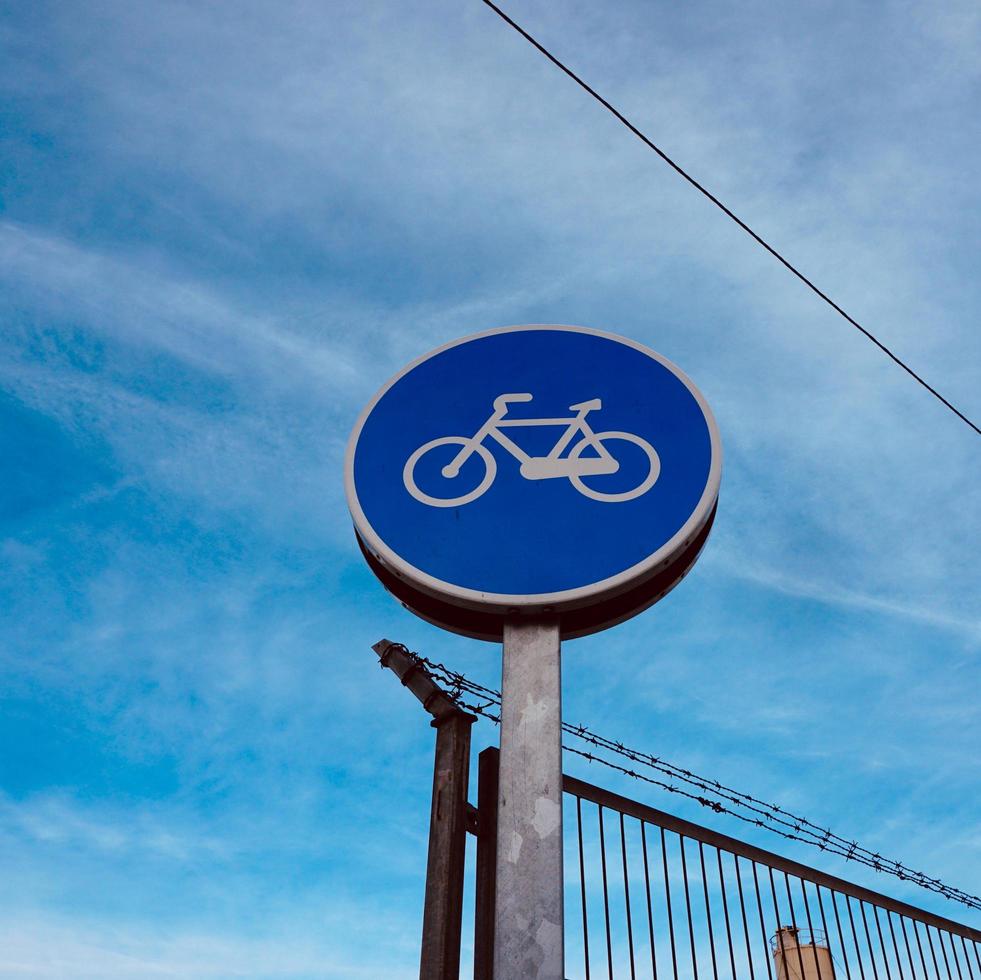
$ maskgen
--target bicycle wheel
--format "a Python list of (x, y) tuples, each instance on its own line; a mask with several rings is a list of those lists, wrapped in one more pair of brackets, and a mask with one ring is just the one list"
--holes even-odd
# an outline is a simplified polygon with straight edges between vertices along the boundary
[[(570, 476), (570, 480), (574, 487), (586, 497), (603, 502), (625, 502), (639, 497), (652, 488), (660, 475), (660, 459), (653, 447), (645, 440), (631, 433), (619, 431), (607, 431), (596, 434), (592, 439), (583, 438), (570, 452), (569, 459), (578, 459), (587, 446), (614, 440), (619, 440), (631, 443), (641, 448), (648, 458), (649, 470), (644, 479), (635, 487), (627, 491), (607, 493), (588, 487), (580, 476), (574, 475)], [(607, 446), (605, 447), (615, 459), (617, 455)]]
[[(415, 482), (414, 473), (417, 464), (424, 455), (440, 447), (452, 445), (463, 446), (470, 444), (470, 439), (458, 436), (449, 436), (435, 439), (421, 446), (410, 455), (403, 469), (403, 482), (410, 495), (422, 503), (435, 507), (455, 507), (469, 503), (481, 496), (490, 486), (496, 475), (496, 460), (490, 451), (482, 444), (478, 444), (473, 448), (484, 464), (484, 475), (475, 488), (459, 495), (445, 498), (432, 496), (422, 491)], [(446, 477), (440, 468), (441, 474), (448, 484), (456, 484), (460, 476)], [(458, 484), (450, 489), (460, 489)], [(448, 464), (452, 456), (445, 460)]]

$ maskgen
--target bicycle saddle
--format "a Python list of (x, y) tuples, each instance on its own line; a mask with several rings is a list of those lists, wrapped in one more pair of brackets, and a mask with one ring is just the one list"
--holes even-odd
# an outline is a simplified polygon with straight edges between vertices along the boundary
[(505, 410), (508, 403), (513, 402), (525, 402), (533, 400), (532, 394), (528, 393), (507, 393), (501, 395), (494, 399), (494, 407), (498, 412)]
[(586, 411), (599, 410), (602, 406), (602, 402), (600, 398), (597, 398), (568, 406), (571, 411)]

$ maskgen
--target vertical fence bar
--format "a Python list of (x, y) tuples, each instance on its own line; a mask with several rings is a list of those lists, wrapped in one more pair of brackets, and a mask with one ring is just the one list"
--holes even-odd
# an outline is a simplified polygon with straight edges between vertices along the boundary
[(636, 980), (636, 975), (633, 936), (628, 869), (624, 820), (624, 814), (620, 812), (620, 833), (622, 862), (624, 882), (625, 906), (631, 980)]
[(967, 965), (967, 975), (973, 980), (974, 980), (974, 969), (971, 965), (971, 958), (968, 954), (967, 949), (967, 940), (961, 935), (961, 944), (964, 948), (964, 961)]
[(577, 795), (576, 800), (578, 847), (580, 876), (580, 886), (583, 932), (584, 962), (585, 980), (590, 980), (588, 926), (584, 853), (582, 826), (582, 800)]
[(878, 980), (879, 976), (871, 940), (871, 934), (869, 928), (865, 909), (866, 905), (865, 900), (859, 900), (859, 909), (863, 923), (870, 961), (874, 978)]
[(854, 949), (862, 980), (865, 980), (865, 974), (861, 952), (853, 915), (850, 896), (845, 895), (846, 908), (848, 912), (852, 935), (854, 943)]
[[(751, 861), (751, 865), (753, 872), (754, 884), (758, 908), (762, 945), (769, 978), (773, 980), (773, 968), (771, 961), (769, 942), (765, 926), (762, 897), (760, 891), (757, 870), (757, 865), (755, 861)], [(774, 891), (774, 905), (776, 900)], [(785, 964), (785, 976), (786, 974), (786, 962)], [(779, 914), (775, 910), (775, 915)]]
[[(907, 952), (907, 958), (909, 963), (912, 980), (917, 980), (915, 966), (913, 960), (912, 953), (906, 926), (906, 917), (901, 915), (899, 917), (901, 929), (903, 935), (905, 947)], [(924, 980), (926, 979), (924, 974)]]
[(673, 973), (674, 980), (678, 980), (678, 967), (676, 945), (674, 932), (671, 897), (667, 854), (664, 828), (661, 827), (662, 862), (664, 878), (671, 953)]
[(706, 922), (710, 945), (713, 980), (719, 980), (713, 930), (711, 910), (709, 896), (703, 844), (699, 841), (698, 846), (706, 913)]
[(883, 958), (887, 980), (892, 980), (888, 959), (888, 954), (885, 945), (880, 921), (879, 910), (877, 906), (872, 906), (874, 920), (875, 920), (879, 943)]
[[(961, 973), (960, 966), (956, 954), (956, 950), (954, 946), (952, 937), (948, 931), (947, 935), (951, 949), (951, 954), (954, 960), (955, 967), (958, 975), (958, 980), (963, 980)], [(941, 944), (943, 948), (943, 933), (941, 933)], [(946, 952), (945, 957), (946, 959)]]
[[(923, 962), (924, 974), (927, 977), (929, 974), (924, 954), (921, 940), (919, 934), (918, 923), (914, 922), (914, 933), (916, 937), (921, 960)], [(936, 980), (940, 980), (940, 975), (934, 950), (930, 941), (929, 931), (926, 932), (932, 960), (934, 965), (934, 976)]]
[(613, 967), (611, 930), (609, 904), (607, 869), (604, 826), (603, 813), (604, 808), (599, 805), (598, 810), (600, 847), (601, 860), (606, 939), (608, 966), (608, 977), (612, 980), (614, 974)]
[(905, 980), (905, 974), (902, 968), (900, 953), (891, 914), (887, 909), (886, 911), (886, 918), (893, 945), (897, 969), (899, 973), (900, 980)]
[[(946, 950), (943, 943), (941, 930), (937, 929), (938, 940), (945, 965), (946, 972), (949, 980), (953, 980), (953, 976), (951, 972)], [(928, 928), (928, 937), (929, 935), (929, 925)]]
[[(815, 937), (806, 889), (805, 880), (799, 879), (804, 902), (805, 912), (812, 943), (815, 948), (813, 954), (818, 976), (818, 980), (824, 980), (821, 965), (821, 958), (817, 956), (816, 949), (816, 942)], [(825, 931), (825, 939), (827, 942), (827, 935)]]
[(959, 957), (953, 934), (948, 931), (946, 934), (957, 973), (958, 977), (958, 980), (964, 980)]
[(960, 963), (957, 954), (956, 946), (954, 944), (952, 935), (949, 932), (942, 934), (942, 942), (945, 937), (946, 942), (949, 947), (950, 957), (953, 963), (955, 972), (957, 976), (957, 980), (963, 980)]
[(695, 943), (693, 922), (690, 898), (685, 850), (685, 837), (679, 834), (679, 842), (682, 865), (682, 876), (684, 887), (685, 900), (690, 944), (693, 980), (698, 980), (698, 972), (697, 955)]
[(746, 948), (746, 952), (750, 973), (750, 980), (755, 980), (754, 961), (751, 947), (745, 901), (739, 864), (739, 859), (738, 855), (733, 854), (733, 858), (736, 874), (737, 884)]
[(835, 915), (835, 919), (841, 947), (843, 960), (845, 965), (847, 980), (851, 980), (851, 975), (847, 955), (846, 943), (842, 927), (839, 909), (837, 901), (837, 891), (830, 890), (831, 899)]
[(641, 820), (641, 835), (643, 855), (648, 918), (652, 973), (653, 980), (657, 980), (658, 975), (657, 970), (653, 916), (648, 855), (647, 848), (645, 822)]
[(830, 955), (832, 950), (832, 944), (830, 931), (828, 927), (821, 891), (821, 886), (815, 883), (815, 889), (820, 913), (821, 917), (822, 927), (828, 946)]
[(716, 848), (717, 859), (720, 883), (720, 888), (723, 906), (729, 952), (732, 980), (736, 980), (736, 972), (734, 948), (731, 929), (722, 859), (722, 849)]
[[(940, 980), (941, 975), (935, 949), (931, 935), (929, 925), (925, 925), (925, 931), (934, 967), (937, 980)], [(949, 969), (948, 971), (948, 979), (949, 977)]]
[(962, 935), (960, 938), (964, 953), (965, 963), (967, 967), (970, 980), (974, 980), (974, 974), (967, 948), (966, 941)]
[[(780, 920), (781, 918), (775, 885), (775, 881), (772, 868), (768, 867), (768, 870), (776, 927), (778, 931), (781, 925)], [(790, 978), (787, 962), (786, 948), (783, 942), (779, 940), (779, 948), (783, 963), (784, 978)], [(801, 976), (803, 976), (803, 970), (801, 967)]]
[(803, 954), (801, 949), (799, 929), (798, 929), (793, 900), (790, 887), (789, 877), (786, 872), (783, 872), (787, 897), (791, 918), (791, 923), (794, 930), (797, 949), (797, 955), (801, 978), (805, 976), (803, 960)]

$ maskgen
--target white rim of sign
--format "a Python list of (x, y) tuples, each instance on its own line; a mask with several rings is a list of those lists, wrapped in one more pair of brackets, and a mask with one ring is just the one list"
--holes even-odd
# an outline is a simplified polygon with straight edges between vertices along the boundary
[[(384, 567), (422, 591), (464, 607), (498, 612), (572, 609), (613, 597), (637, 585), (671, 563), (707, 523), (718, 496), (721, 478), (722, 455), (721, 438), (715, 418), (703, 395), (684, 372), (664, 356), (629, 338), (588, 327), (548, 324), (528, 324), (491, 329), (451, 341), (415, 359), (382, 386), (359, 415), (348, 442), (345, 459), (345, 489), (354, 524), (361, 541)], [(454, 347), (497, 334), (529, 331), (551, 331), (589, 334), (628, 346), (662, 364), (686, 386), (701, 410), (709, 432), (711, 460), (705, 488), (691, 515), (676, 533), (650, 556), (621, 572), (588, 585), (558, 592), (512, 595), (465, 588), (437, 578), (410, 564), (385, 544), (362, 510), (354, 482), (354, 460), (361, 429), (376, 405), (400, 379), (426, 361)], [(622, 494), (600, 494), (581, 483), (582, 472), (554, 472), (554, 466), (527, 475), (527, 460), (522, 460), (499, 430), (508, 401), (530, 401), (530, 394), (505, 394), (495, 400), (495, 412), (473, 438), (446, 436), (421, 445), (406, 461), (402, 475), (406, 490), (421, 502), (434, 506), (462, 506), (488, 489), (496, 473), (496, 460), (481, 442), (484, 437), (493, 437), (522, 463), (522, 474), (532, 480), (566, 475), (578, 490), (593, 499), (615, 502), (640, 496), (653, 486), (660, 472), (660, 461), (653, 447), (639, 437), (627, 432), (593, 432), (584, 421), (587, 412), (598, 407), (595, 401), (569, 407), (580, 414), (574, 419), (526, 421), (530, 423), (569, 423), (566, 444), (578, 429), (585, 437), (573, 450), (592, 444), (600, 453), (600, 459), (589, 458), (590, 465), (604, 464), (607, 454), (601, 445), (605, 439), (626, 439), (640, 445), (650, 458), (650, 473), (639, 487)], [(485, 476), (474, 492), (449, 501), (428, 496), (414, 486), (412, 471), (421, 454), (436, 445), (461, 445), (458, 458), (475, 451), (487, 466)]]

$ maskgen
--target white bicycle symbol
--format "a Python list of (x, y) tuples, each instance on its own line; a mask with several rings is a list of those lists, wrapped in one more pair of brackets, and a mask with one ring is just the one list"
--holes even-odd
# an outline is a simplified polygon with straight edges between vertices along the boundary
[[(456, 507), (472, 502), (486, 492), (496, 478), (497, 464), (494, 456), (483, 443), (489, 435), (520, 462), (520, 473), (527, 480), (538, 480), (566, 477), (581, 494), (594, 500), (613, 503), (636, 499), (652, 488), (660, 473), (660, 460), (656, 451), (646, 440), (629, 432), (609, 431), (594, 433), (586, 420), (587, 413), (603, 407), (599, 398), (569, 406), (570, 410), (578, 413), (574, 418), (505, 419), (510, 402), (529, 402), (534, 397), (528, 393), (509, 393), (495, 397), (493, 413), (473, 437), (445, 436), (425, 443), (411, 454), (403, 468), (403, 482), (409, 493), (420, 502), (435, 507)], [(465, 462), (475, 453), (483, 460), (485, 470), (482, 478), (475, 488), (463, 494), (450, 497), (434, 497), (420, 490), (414, 478), (414, 471), (421, 458), (432, 450), (449, 445), (460, 445), (459, 453), (439, 471), (448, 480), (456, 479)], [(614, 440), (629, 442), (641, 448), (648, 458), (648, 472), (638, 486), (622, 492), (607, 493), (593, 489), (583, 481), (583, 477), (616, 473), (621, 466), (604, 444)], [(547, 456), (532, 457), (500, 430), (506, 427), (539, 426), (560, 426), (567, 427)], [(566, 458), (560, 456), (579, 432), (583, 438), (573, 446)], [(590, 446), (598, 455), (583, 458), (582, 453)]]

